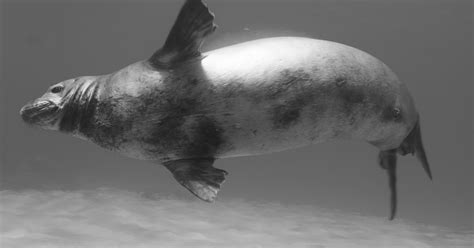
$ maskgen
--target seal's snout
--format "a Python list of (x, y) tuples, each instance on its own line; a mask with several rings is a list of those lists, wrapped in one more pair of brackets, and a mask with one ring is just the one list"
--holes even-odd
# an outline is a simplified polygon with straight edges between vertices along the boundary
[(20, 117), (21, 115), (23, 119), (23, 115), (25, 115), (28, 111), (29, 108), (31, 104), (31, 102), (28, 103), (21, 108), (19, 114), (20, 112)]
[[(21, 116), (24, 122), (25, 121), (27, 123), (31, 123), (31, 122), (33, 118), (32, 118), (35, 114), (37, 111), (36, 106), (39, 106), (33, 101), (31, 101), (29, 102), (21, 108), (20, 113)], [(45, 104), (44, 102), (43, 104)]]
[(46, 124), (50, 121), (56, 116), (55, 114), (59, 108), (52, 102), (48, 100), (42, 100), (38, 101), (33, 101), (28, 103), (20, 109), (20, 114), (24, 122), (35, 125), (42, 125)]

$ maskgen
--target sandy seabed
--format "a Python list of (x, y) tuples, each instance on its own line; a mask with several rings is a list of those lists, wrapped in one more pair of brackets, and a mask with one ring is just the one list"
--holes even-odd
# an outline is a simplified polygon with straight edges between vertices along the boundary
[(473, 247), (473, 232), (455, 232), (439, 227), (401, 221), (390, 222), (383, 218), (344, 213), (307, 206), (288, 206), (272, 203), (259, 203), (240, 200), (220, 200), (214, 204), (154, 196), (147, 196), (137, 193), (111, 189), (100, 189), (85, 191), (0, 191), (0, 248), (69, 247), (98, 247), (103, 248), (114, 247), (194, 247), (237, 247), (241, 248), (278, 247), (344, 248), (397, 247), (403, 248), (414, 247), (418, 248), (431, 247)]

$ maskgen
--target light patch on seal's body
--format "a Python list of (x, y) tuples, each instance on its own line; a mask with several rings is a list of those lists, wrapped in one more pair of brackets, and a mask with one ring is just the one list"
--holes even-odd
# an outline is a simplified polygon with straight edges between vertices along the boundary
[[(333, 42), (291, 37), (279, 37), (248, 42), (206, 53), (202, 63), (202, 69), (208, 81), (215, 88), (216, 94), (209, 101), (215, 101), (213, 113), (229, 112), (233, 113), (218, 120), (228, 125), (227, 131), (234, 147), (231, 151), (220, 156), (234, 156), (277, 151), (324, 141), (335, 138), (350, 138), (376, 140), (378, 135), (371, 135), (371, 131), (379, 125), (382, 107), (396, 106), (398, 102), (397, 96), (400, 90), (400, 84), (396, 77), (382, 62), (359, 50)], [(346, 81), (341, 86), (340, 80)]]

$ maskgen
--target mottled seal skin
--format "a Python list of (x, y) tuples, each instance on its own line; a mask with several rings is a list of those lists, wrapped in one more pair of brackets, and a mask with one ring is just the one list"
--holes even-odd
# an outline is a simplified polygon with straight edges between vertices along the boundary
[(268, 153), (335, 139), (360, 139), (375, 145), (382, 150), (397, 148), (417, 122), (417, 114), (406, 88), (382, 62), (359, 50), (332, 42), (294, 37), (278, 37), (253, 41), (212, 51), (204, 54), (204, 59), (186, 64), (171, 71), (157, 71), (145, 61), (138, 62), (110, 75), (98, 77), (102, 80), (97, 97), (98, 105), (94, 116), (96, 125), (81, 131), (80, 134), (100, 145), (138, 159), (167, 161), (181, 158), (209, 157), (220, 158)]
[(380, 149), (379, 163), (389, 174), (392, 197), (392, 219), (395, 213), (396, 194), (395, 187), (395, 174), (396, 154), (417, 153), (430, 177), (430, 172), (421, 142), (418, 114), (407, 88), (384, 63), (363, 51), (334, 42), (298, 37), (279, 37), (256, 40), (222, 48), (201, 54), (198, 49), (205, 37), (214, 31), (213, 15), (200, 0), (187, 0), (164, 46), (149, 59), (135, 63), (109, 75), (82, 77), (65, 81), (53, 86), (46, 94), (23, 108), (21, 112), (26, 122), (49, 129), (62, 131), (93, 142), (105, 148), (133, 158), (156, 161), (165, 165), (180, 183), (204, 201), (213, 201), (227, 172), (211, 167), (216, 158), (254, 155), (280, 151), (336, 139), (352, 139), (365, 141)]

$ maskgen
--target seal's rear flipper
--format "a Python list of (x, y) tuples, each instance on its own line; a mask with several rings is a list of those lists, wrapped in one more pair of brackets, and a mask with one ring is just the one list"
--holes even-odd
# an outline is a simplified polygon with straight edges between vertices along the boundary
[(393, 220), (396, 212), (397, 204), (396, 174), (397, 153), (402, 155), (411, 154), (415, 154), (422, 165), (429, 178), (432, 179), (432, 175), (422, 142), (419, 119), (408, 135), (403, 141), (398, 148), (393, 149), (384, 151), (380, 151), (379, 156), (379, 164), (383, 169), (387, 170), (388, 175), (389, 179), (389, 184), (391, 195), (391, 209), (390, 220)]
[(210, 203), (214, 201), (222, 183), (224, 182), (227, 172), (223, 170), (215, 168), (212, 165), (215, 159), (209, 158), (203, 159), (188, 159), (169, 161), (164, 163), (165, 167), (171, 171), (178, 182), (199, 198)]
[(381, 151), (379, 153), (379, 158), (378, 156), (380, 166), (387, 171), (388, 176), (389, 180), (389, 185), (391, 197), (391, 201), (390, 205), (391, 207), (389, 220), (393, 220), (395, 216), (397, 207), (397, 199), (396, 176), (396, 170), (397, 158), (396, 149), (391, 149), (393, 150)]
[(419, 121), (419, 119), (409, 134), (404, 140), (397, 150), (398, 153), (402, 155), (411, 154), (415, 154), (418, 159), (421, 163), (428, 177), (432, 180), (432, 176), (429, 164), (426, 155), (422, 141), (421, 131)]
[(181, 62), (197, 58), (201, 58), (200, 48), (206, 36), (212, 33), (217, 27), (213, 22), (214, 16), (207, 7), (201, 0), (187, 0), (183, 6), (171, 30), (163, 47), (154, 53), (149, 60), (150, 64), (157, 69), (164, 69), (169, 68)]

